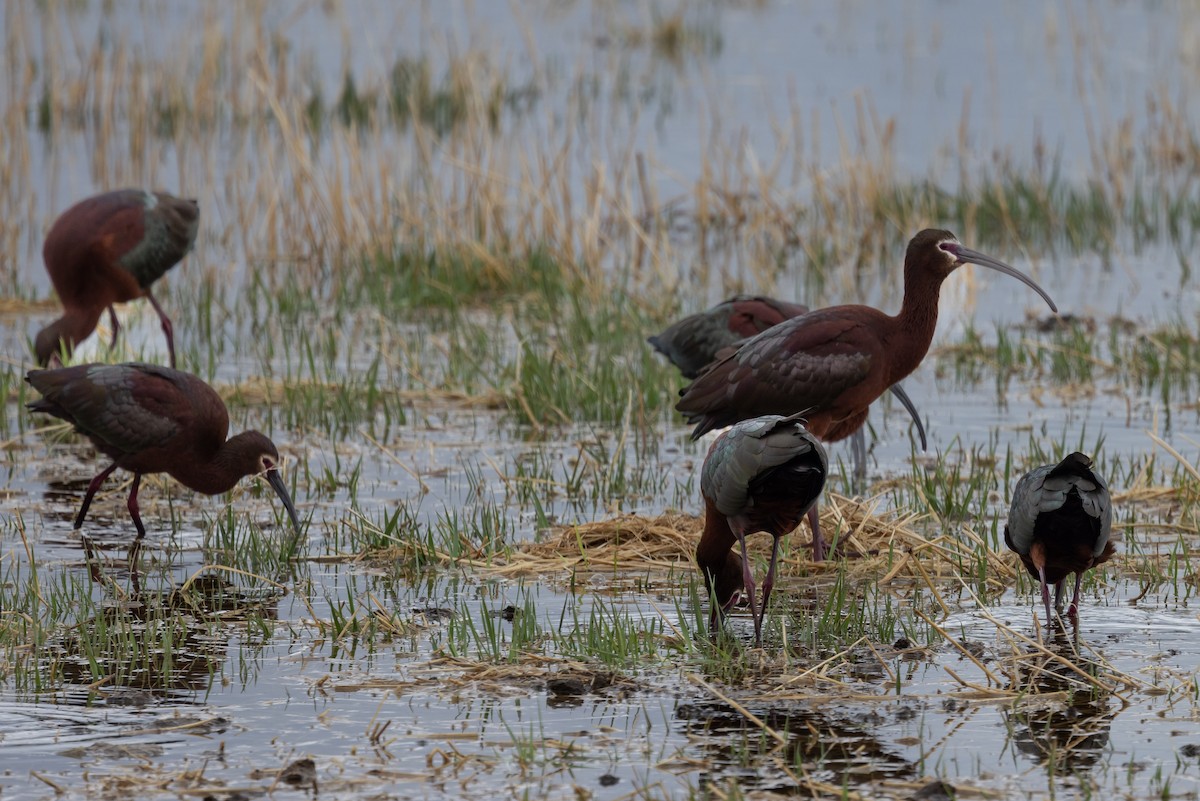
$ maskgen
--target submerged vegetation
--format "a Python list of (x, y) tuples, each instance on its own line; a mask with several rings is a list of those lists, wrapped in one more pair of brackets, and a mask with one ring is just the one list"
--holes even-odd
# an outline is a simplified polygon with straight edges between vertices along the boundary
[[(1152, 259), (1170, 291), (1187, 297), (1200, 214), (1197, 134), (1169, 88), (1149, 88), (1141, 106), (1090, 122), (1086, 163), (1035, 138), (1028, 154), (975, 151), (966, 107), (953, 163), (900, 169), (904, 119), (880, 118), (867, 93), (856, 97), (830, 157), (816, 140), (822, 113), (794, 96), (770, 115), (766, 148), (706, 99), (687, 176), (640, 129), (680, 114), (728, 46), (722, 14), (776, 14), (770, 3), (705, 5), (699, 12), (596, 3), (584, 59), (541, 53), (529, 19), (519, 57), (429, 37), (407, 47), (338, 10), (206, 5), (185, 12), (149, 2), (143, 26), (163, 26), (160, 40), (122, 32), (127, 8), (17, 3), (4, 6), (0, 255), (9, 359), (0, 364), (6, 484), (0, 521), (0, 714), (33, 708), (34, 725), (5, 732), (0, 744), (31, 743), (47, 786), (91, 785), (78, 760), (111, 759), (108, 787), (145, 783), (230, 794), (244, 785), (248, 747), (265, 790), (293, 774), (274, 762), (324, 727), (332, 745), (316, 759), (326, 793), (353, 798), (387, 782), (418, 781), (472, 795), (683, 797), (778, 791), (853, 798), (868, 784), (873, 796), (906, 797), (943, 779), (966, 794), (1064, 792), (1170, 798), (1196, 756), (1172, 745), (1134, 755), (1108, 746), (1118, 713), (1156, 734), (1196, 712), (1197, 634), (1185, 609), (1199, 581), (1200, 477), (1193, 464), (1200, 326), (1189, 305), (1096, 309), (1072, 293), (1073, 281), (1118, 282)], [(1032, 263), (1069, 314), (1050, 320), (972, 318), (948, 325), (922, 370), (933, 449), (920, 455), (884, 410), (872, 413), (882, 475), (858, 498), (825, 493), (822, 524), (844, 556), (823, 565), (806, 561), (806, 527), (787, 538), (766, 650), (747, 648), (743, 615), (710, 640), (707, 603), (692, 564), (703, 444), (692, 444), (672, 409), (681, 380), (643, 341), (674, 319), (740, 290), (798, 297), (815, 305), (861, 299), (896, 310), (903, 243), (928, 224), (948, 226), (971, 244)], [(261, 486), (249, 485), (222, 504), (148, 477), (139, 500), (151, 532), (131, 582), (124, 488), (108, 484), (90, 513), (102, 577), (93, 581), (70, 523), (94, 461), (81, 439), (24, 414), (28, 335), (48, 312), (37, 254), (49, 220), (90, 186), (156, 185), (201, 198), (198, 248), (157, 292), (174, 317), (181, 364), (218, 387), (238, 427), (260, 427), (278, 441), (309, 538), (293, 552)], [(1088, 626), (1077, 639), (1033, 616), (1034, 584), (1003, 547), (1003, 514), (1017, 476), (1076, 449), (1092, 454), (1116, 493), (1120, 556), (1085, 579)], [(131, 751), (66, 755), (45, 743), (71, 727), (84, 743), (128, 739)], [(333, 55), (291, 27), (306, 18), (356, 31)], [(102, 331), (95, 359), (141, 357), (134, 321), (110, 353)], [(52, 700), (66, 709), (61, 730), (35, 714)], [(358, 51), (377, 36), (389, 42), (367, 60)], [(1004, 731), (1003, 755), (977, 753)], [(1185, 632), (1168, 648), (1157, 631)], [(852, 495), (849, 474), (829, 484)], [(203, 777), (180, 763), (203, 758)]]

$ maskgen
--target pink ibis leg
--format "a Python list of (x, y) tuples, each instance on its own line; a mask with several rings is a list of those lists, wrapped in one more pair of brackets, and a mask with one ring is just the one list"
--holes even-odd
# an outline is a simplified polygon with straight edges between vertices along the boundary
[(1078, 614), (1078, 606), (1082, 580), (1082, 572), (1076, 573), (1073, 596), (1068, 609), (1068, 616), (1072, 618), (1077, 618)]
[(1045, 607), (1047, 625), (1054, 619), (1051, 613), (1050, 592), (1045, 576), (1045, 571), (1043, 566), (1038, 566), (1041, 593), (1043, 602)]
[(76, 517), (73, 528), (77, 530), (81, 528), (87, 512), (94, 496), (102, 484), (111, 473), (116, 469), (117, 465), (114, 463), (93, 478), (88, 487), (81, 507)]
[(813, 561), (820, 562), (825, 559), (826, 550), (825, 543), (820, 532), (819, 511), (817, 504), (814, 503), (808, 513), (808, 519), (812, 533), (812, 541)]
[(736, 534), (740, 544), (743, 569), (743, 579), (744, 591), (747, 595), (751, 613), (755, 624), (756, 642), (761, 642), (761, 622), (756, 605), (756, 588), (751, 568), (751, 564), (747, 550), (745, 535), (739, 530)]
[(175, 351), (173, 339), (173, 327), (170, 320), (160, 305), (148, 289), (145, 289), (145, 295), (159, 316), (168, 347), (170, 366), (174, 369), (176, 365)]
[(140, 517), (137, 501), (137, 495), (140, 483), (141, 473), (135, 473), (127, 503), (127, 507), (138, 533), (137, 540), (143, 539), (145, 535), (145, 529)]

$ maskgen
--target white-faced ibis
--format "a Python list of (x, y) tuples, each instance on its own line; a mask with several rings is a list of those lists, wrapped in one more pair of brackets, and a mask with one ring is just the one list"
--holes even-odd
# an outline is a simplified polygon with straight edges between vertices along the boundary
[(1024, 475), (1016, 485), (1004, 534), (1007, 546), (1018, 554), (1030, 574), (1039, 581), (1047, 621), (1051, 620), (1049, 585), (1055, 584), (1055, 608), (1061, 613), (1066, 576), (1075, 573), (1074, 592), (1067, 615), (1076, 618), (1083, 572), (1110, 559), (1116, 550), (1110, 540), (1112, 513), (1110, 493), (1103, 479), (1093, 471), (1092, 459), (1076, 451), (1057, 464), (1043, 465)]
[(805, 314), (810, 310), (807, 306), (760, 296), (737, 295), (704, 311), (683, 318), (663, 330), (660, 334), (648, 337), (647, 341), (679, 369), (685, 378), (694, 379), (724, 350), (768, 329), (785, 320)]
[[(789, 416), (768, 415), (736, 423), (715, 440), (702, 467), (701, 489), (706, 508), (704, 529), (695, 555), (711, 600), (710, 629), (715, 631), (724, 613), (732, 606), (739, 591), (746, 592), (754, 621), (756, 642), (761, 642), (762, 624), (773, 586), (780, 538), (795, 529), (806, 514), (812, 522), (828, 470), (827, 456), (820, 442), (807, 431), (800, 415)], [(746, 536), (762, 531), (774, 538), (768, 569), (762, 584), (762, 609), (756, 608), (755, 587), (746, 546)], [(735, 541), (740, 544), (740, 557), (730, 549)]]
[[(656, 335), (648, 337), (647, 341), (677, 367), (685, 378), (696, 379), (707, 366), (732, 353), (732, 349), (746, 340), (786, 320), (806, 314), (810, 311), (807, 306), (760, 296), (738, 295), (706, 310), (683, 318)], [(926, 433), (915, 406), (900, 384), (888, 387), (910, 415), (916, 427), (923, 450), (927, 449)], [(852, 435), (856, 475), (865, 476), (866, 445), (863, 430), (860, 426)]]
[(45, 265), (64, 310), (63, 316), (40, 331), (34, 341), (37, 361), (45, 367), (62, 349), (69, 353), (95, 330), (102, 312), (108, 308), (115, 345), (118, 325), (113, 304), (146, 297), (157, 312), (167, 341), (171, 367), (176, 366), (171, 322), (151, 292), (150, 286), (183, 258), (192, 247), (198, 231), (199, 208), (196, 201), (138, 189), (126, 189), (99, 194), (79, 202), (62, 214), (51, 227), (43, 247)]
[(31, 370), (25, 379), (44, 397), (27, 405), (31, 411), (49, 414), (72, 423), (77, 431), (87, 436), (98, 450), (114, 461), (90, 482), (73, 527), (80, 529), (93, 497), (105, 479), (118, 467), (134, 473), (127, 506), (136, 528), (138, 542), (146, 535), (136, 500), (142, 474), (165, 472), (190, 489), (209, 495), (227, 492), (243, 477), (262, 473), (283, 502), (298, 537), (301, 531), (295, 508), (277, 468), (280, 456), (271, 440), (258, 431), (245, 431), (227, 440), (229, 421), (227, 410), (219, 395), (201, 379), (188, 373), (150, 364), (128, 363), (115, 365), (87, 364), (51, 370)]
[[(928, 351), (936, 326), (940, 288), (945, 278), (964, 263), (980, 264), (1016, 278), (1036, 290), (1056, 313), (1055, 303), (1032, 279), (1009, 265), (963, 246), (949, 231), (925, 229), (909, 242), (904, 265), (904, 294), (900, 314), (893, 316), (863, 305), (832, 306), (786, 320), (745, 341), (735, 352), (714, 364), (681, 392), (676, 408), (694, 425), (693, 438), (740, 420), (767, 414), (805, 414), (809, 430), (825, 443), (844, 439), (864, 424), (870, 404), (887, 389), (913, 372)], [(814, 532), (814, 558), (823, 558), (824, 548), (819, 532)]]

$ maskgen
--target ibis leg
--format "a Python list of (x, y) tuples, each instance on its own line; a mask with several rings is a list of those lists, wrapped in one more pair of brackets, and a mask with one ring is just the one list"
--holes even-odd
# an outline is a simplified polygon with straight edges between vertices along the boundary
[(813, 561), (818, 562), (823, 561), (826, 553), (825, 543), (820, 532), (819, 511), (817, 504), (814, 503), (808, 513), (808, 519), (812, 533), (812, 541)]
[(769, 598), (772, 591), (779, 547), (779, 537), (773, 537), (772, 549), (768, 569), (762, 585), (762, 594), (761, 617), (759, 627), (761, 630), (761, 620), (765, 620), (765, 615), (767, 610)]
[[(715, 637), (718, 630), (723, 621), (725, 609), (720, 605), (716, 599), (714, 584), (710, 577), (706, 577), (705, 586), (711, 588), (708, 593), (710, 606), (710, 612), (709, 631), (710, 635)], [(731, 599), (731, 602), (736, 599), (736, 592)]]
[(92, 479), (85, 494), (85, 497), (74, 523), (74, 529), (78, 530), (81, 528), (88, 509), (96, 492), (109, 475), (116, 469), (117, 465), (114, 463)]
[(115, 311), (115, 306), (110, 304), (107, 309), (112, 330), (110, 349), (115, 348), (117, 341), (119, 326), (118, 318)]
[(747, 595), (751, 613), (755, 626), (756, 643), (761, 643), (761, 623), (756, 604), (756, 588), (753, 577), (744, 534), (738, 531), (737, 536), (740, 544), (743, 568), (743, 578), (744, 590)]
[(1082, 572), (1076, 573), (1073, 596), (1068, 609), (1068, 616), (1072, 618), (1077, 618), (1078, 614), (1078, 606), (1082, 580)]
[(127, 507), (137, 530), (137, 539), (139, 542), (145, 537), (145, 529), (140, 517), (137, 501), (137, 495), (140, 483), (141, 473), (134, 473), (134, 476), (127, 504)]
[(127, 557), (127, 562), (129, 567), (131, 583), (135, 594), (140, 594), (140, 582), (138, 564), (138, 560), (140, 553), (142, 539), (138, 538), (133, 541)]
[(1040, 566), (1038, 567), (1040, 586), (1042, 598), (1045, 608), (1047, 626), (1052, 619), (1049, 587), (1046, 581), (1044, 567)]
[(170, 366), (174, 369), (176, 365), (174, 342), (173, 341), (173, 327), (170, 320), (151, 292), (147, 288), (145, 295), (159, 316), (168, 347)]
[(1063, 611), (1063, 604), (1064, 600), (1063, 596), (1063, 592), (1065, 584), (1065, 578), (1059, 581), (1055, 586), (1054, 601), (1054, 606), (1057, 613), (1061, 615)]
[(851, 434), (851, 450), (854, 463), (853, 472), (853, 485), (856, 492), (865, 491), (867, 451), (865, 437), (865, 426), (861, 426)]

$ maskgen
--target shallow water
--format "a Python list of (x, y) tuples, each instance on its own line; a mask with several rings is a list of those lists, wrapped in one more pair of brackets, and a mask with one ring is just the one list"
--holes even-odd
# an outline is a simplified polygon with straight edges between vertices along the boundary
[[(580, 669), (563, 659), (502, 664), (472, 645), (479, 662), (450, 657), (452, 623), (492, 621), (506, 639), (515, 625), (490, 616), (508, 605), (532, 605), (542, 630), (558, 631), (602, 608), (664, 639), (688, 627), (690, 574), (506, 580), (473, 566), (408, 575), (395, 564), (321, 559), (349, 552), (347, 486), (321, 487), (321, 476), (359, 470), (355, 506), (368, 520), (405, 508), (419, 521), (500, 510), (504, 536), (519, 543), (537, 537), (540, 521), (585, 522), (624, 512), (699, 511), (696, 474), (704, 451), (676, 419), (661, 422), (649, 447), (623, 446), (641, 481), (620, 497), (564, 491), (579, 462), (595, 462), (583, 485), (597, 486), (621, 447), (621, 432), (594, 425), (561, 428), (540, 439), (499, 412), (419, 403), (381, 444), (359, 427), (336, 443), (313, 431), (272, 430), (298, 483), (308, 537), (296, 583), (217, 586), (176, 642), (170, 669), (138, 672), (94, 658), (124, 681), (91, 686), (93, 670), (81, 656), (45, 687), (0, 667), (0, 791), (4, 798), (176, 797), (206, 791), (223, 798), (270, 788), (284, 765), (311, 756), (325, 797), (689, 797), (728, 787), (801, 794), (847, 787), (865, 797), (906, 798), (931, 777), (1012, 797), (1200, 796), (1194, 675), (1200, 670), (1200, 629), (1189, 579), (1149, 590), (1113, 574), (1086, 593), (1077, 652), (1068, 637), (1050, 639), (1050, 651), (1090, 673), (1104, 689), (1034, 652), (1036, 603), (1026, 583), (982, 604), (965, 591), (946, 590), (946, 616), (911, 588), (888, 588), (897, 605), (924, 605), (952, 640), (904, 649), (895, 640), (853, 645), (828, 673), (814, 677), (816, 655), (774, 642), (734, 681), (681, 650), (615, 670), (615, 682), (579, 697), (554, 698), (546, 675)], [(881, 121), (895, 121), (894, 169), (915, 176), (985, 167), (997, 151), (1025, 160), (1040, 136), (1071, 176), (1087, 176), (1093, 165), (1088, 136), (1131, 114), (1136, 134), (1146, 96), (1187, 97), (1196, 84), (1196, 17), (1184, 6), (1119, 2), (1044, 6), (939, 2), (822, 5), (802, 3), (706, 4), (690, 22), (719, 34), (719, 48), (676, 65), (617, 38), (653, 12), (632, 4), (551, 4), (533, 13), (501, 4), (346, 4), (329, 17), (322, 6), (264, 5), (263, 23), (313, 60), (312, 71), (335, 96), (343, 61), (362, 71), (385, 70), (399, 52), (426, 52), (437, 64), (453, 46), (486, 50), (521, 76), (538, 69), (620, 75), (641, 91), (600, 93), (599, 115), (621, 109), (619, 132), (651, 156), (658, 191), (666, 197), (692, 182), (706, 149), (735, 140), (765, 159), (778, 145), (770, 120), (799, 109), (804, 137), (783, 147), (818, 152), (830, 173), (845, 168), (838, 144), (861, 99)], [(131, 604), (122, 558), (130, 531), (121, 490), (98, 499), (87, 520), (117, 587), (90, 585), (72, 519), (97, 461), (81, 444), (55, 445), (21, 427), (21, 411), (10, 397), (5, 483), (0, 501), (0, 581), (17, 584), (36, 566), (45, 583), (68, 582), (107, 615), (156, 624), (154, 591), (180, 586), (209, 563), (226, 506), (156, 482), (143, 489), (148, 595)], [(967, 460), (977, 450), (1027, 454), (1031, 442), (1103, 444), (1105, 454), (1139, 459), (1160, 450), (1146, 433), (1153, 430), (1195, 462), (1200, 455), (1200, 410), (1110, 381), (1080, 401), (1013, 381), (1000, 400), (990, 380), (960, 387), (930, 361), (904, 383), (927, 422), (931, 447), (916, 463)], [(1198, 288), (1166, 245), (1094, 257), (1006, 257), (1050, 288), (1064, 312), (1152, 323), (1193, 318)], [(30, 158), (39, 189), (19, 217), (16, 254), (5, 257), (24, 287), (40, 296), (49, 290), (37, 255), (46, 224), (67, 201), (118, 179), (90, 164), (85, 133), (68, 132), (40, 141)], [(937, 345), (956, 342), (969, 322), (985, 334), (1047, 313), (1035, 294), (977, 268), (966, 268), (945, 284)], [(98, 26), (122, 34), (150, 61), (192, 25), (172, 5), (98, 5), (36, 14), (35, 28), (65, 23), (86, 40)], [(241, 275), (264, 260), (239, 237), (222, 188), (233, 178), (206, 158), (196, 190), (216, 221), (202, 235), (203, 260)], [(872, 479), (903, 477), (917, 471), (905, 412), (887, 403), (872, 412)], [(334, 639), (317, 623), (345, 613), (351, 598), (413, 625), (390, 637)], [(824, 289), (824, 300), (859, 300), (898, 307), (897, 265)], [(233, 493), (233, 515), (283, 539), (280, 518), (261, 488)], [(820, 591), (805, 584), (776, 592), (773, 613), (802, 631)], [(13, 360), (26, 359), (25, 341), (49, 312), (0, 319), (0, 340)], [(521, 500), (511, 478), (531, 459), (551, 464), (554, 484), (533, 503)], [(146, 171), (160, 184), (191, 173), (199, 156), (166, 147)], [(134, 306), (125, 341), (161, 357), (156, 318)], [(184, 306), (199, 282), (177, 270), (165, 303)], [(218, 380), (235, 382), (257, 366), (233, 359), (213, 368)], [(566, 106), (571, 86), (561, 76), (539, 102), (550, 109)], [(985, 531), (1004, 506), (1002, 486), (976, 527)], [(772, 291), (800, 295), (809, 282), (787, 274)], [(40, 643), (45, 663), (77, 642)], [(740, 613), (730, 627), (745, 641), (752, 629)], [(553, 111), (530, 124), (542, 132), (559, 121)], [(1147, 540), (1144, 550), (1167, 553), (1174, 543)], [(954, 152), (962, 130), (970, 135), (969, 155)], [(234, 426), (271, 425), (243, 412)], [(716, 109), (730, 131), (708, 128)], [(607, 675), (597, 657), (581, 668)], [(266, 623), (245, 624), (248, 606)]]

